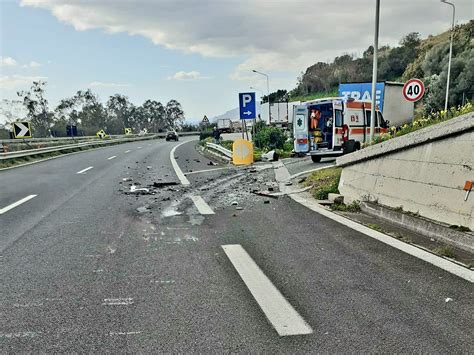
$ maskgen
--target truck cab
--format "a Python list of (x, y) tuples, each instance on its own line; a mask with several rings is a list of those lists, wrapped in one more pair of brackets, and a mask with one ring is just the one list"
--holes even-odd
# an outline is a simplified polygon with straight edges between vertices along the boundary
[[(319, 162), (322, 157), (336, 157), (360, 149), (361, 144), (368, 141), (370, 135), (371, 103), (367, 101), (361, 101), (352, 99), (344, 100), (340, 98), (326, 98), (310, 101), (295, 107), (293, 112), (294, 148), (296, 154), (309, 154), (314, 162)], [(383, 118), (382, 114), (377, 107), (374, 136), (388, 131), (387, 124)]]

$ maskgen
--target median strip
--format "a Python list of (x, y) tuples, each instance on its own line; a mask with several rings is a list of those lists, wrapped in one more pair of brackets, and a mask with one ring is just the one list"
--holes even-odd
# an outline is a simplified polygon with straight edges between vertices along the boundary
[(14, 208), (20, 205), (37, 196), (37, 194), (32, 194), (20, 200), (5, 207), (1, 209), (0, 210), (0, 215), (1, 215)]
[(285, 336), (311, 334), (313, 330), (284, 297), (276, 287), (272, 283), (241, 245), (223, 245), (222, 248), (239, 274), (245, 284), (269, 321), (280, 336)]
[(76, 174), (81, 174), (91, 169), (93, 169), (93, 166), (89, 166), (91, 167), (88, 167), (84, 169), (77, 172)]

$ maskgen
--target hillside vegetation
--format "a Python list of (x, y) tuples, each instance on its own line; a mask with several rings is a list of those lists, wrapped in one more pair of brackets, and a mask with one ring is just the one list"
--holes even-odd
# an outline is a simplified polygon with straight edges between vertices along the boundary
[[(420, 109), (426, 113), (441, 110), (444, 106), (444, 100), (448, 62), (450, 31), (445, 32), (422, 40), (418, 33), (411, 33), (402, 38), (398, 47), (380, 46), (379, 53), (378, 81), (402, 81), (415, 77), (422, 79), (425, 83), (427, 90), (423, 99), (420, 103)], [(339, 83), (344, 82), (371, 82), (372, 76), (373, 46), (369, 46), (360, 58), (350, 54), (344, 54), (335, 58), (332, 63), (319, 62), (307, 68), (298, 79), (297, 87), (289, 93), (289, 100), (310, 99), (320, 97), (322, 93), (334, 93)], [(474, 19), (469, 22), (455, 27), (454, 34), (449, 105), (456, 106), (474, 98)]]

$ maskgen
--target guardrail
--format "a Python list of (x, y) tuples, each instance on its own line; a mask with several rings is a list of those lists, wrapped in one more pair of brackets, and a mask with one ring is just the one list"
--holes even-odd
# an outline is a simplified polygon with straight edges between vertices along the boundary
[[(97, 140), (100, 141), (100, 139), (96, 136), (77, 136), (73, 137), (54, 137), (40, 138), (18, 139), (0, 139), (0, 144), (10, 144), (33, 143), (49, 142), (64, 141)], [(111, 135), (110, 138), (122, 138), (145, 137), (149, 136), (158, 137), (162, 138), (166, 136), (166, 132), (159, 133), (155, 133), (144, 135), (135, 134), (133, 135)], [(178, 136), (186, 136), (199, 135), (200, 132), (193, 131), (195, 132), (178, 132)]]
[(127, 142), (139, 140), (145, 140), (157, 138), (154, 134), (149, 136), (145, 136), (130, 138), (120, 138), (105, 140), (85, 142), (78, 143), (58, 146), (49, 147), (17, 151), (2, 153), (0, 153), (0, 160), (12, 159), (13, 158), (18, 158), (37, 155), (47, 153), (64, 151), (72, 149), (90, 146), (99, 145), (103, 145), (114, 144), (123, 142)]
[(225, 155), (226, 157), (231, 159), (232, 157), (232, 151), (229, 150), (225, 148), (220, 145), (208, 142), (207, 145), (208, 148), (215, 150)]

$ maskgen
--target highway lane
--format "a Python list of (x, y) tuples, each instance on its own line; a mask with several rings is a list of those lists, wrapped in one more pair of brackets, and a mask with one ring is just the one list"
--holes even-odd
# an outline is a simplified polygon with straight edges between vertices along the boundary
[[(317, 214), (286, 198), (263, 203), (266, 199), (248, 193), (253, 188), (263, 189), (273, 178), (273, 170), (250, 173), (243, 168), (214, 171), (189, 175), (191, 186), (172, 186), (155, 190), (156, 195), (125, 195), (131, 183), (120, 180), (127, 175), (144, 186), (153, 181), (175, 179), (168, 154), (175, 143), (161, 142), (143, 151), (131, 149), (124, 159), (124, 148), (109, 164), (99, 165), (107, 159), (107, 153), (99, 159), (88, 158), (73, 169), (64, 169), (63, 185), (73, 178), (78, 189), (67, 201), (58, 201), (53, 213), (46, 214), (21, 238), (0, 255), (2, 285), (0, 302), (1, 312), (7, 320), (0, 330), (1, 351), (88, 352), (92, 351), (129, 352), (322, 352), (468, 352), (472, 347), (472, 285), (467, 282)], [(280, 337), (274, 324), (268, 319), (223, 249), (223, 245), (241, 245), (250, 257), (312, 330), (311, 334)], [(184, 173), (215, 168), (199, 155), (190, 142), (176, 149), (177, 162)], [(190, 196), (199, 196), (215, 211), (214, 215), (202, 215)], [(39, 196), (2, 215), (15, 215), (34, 202)], [(84, 174), (74, 174), (89, 166), (95, 167)], [(147, 206), (143, 213), (136, 208)]]

